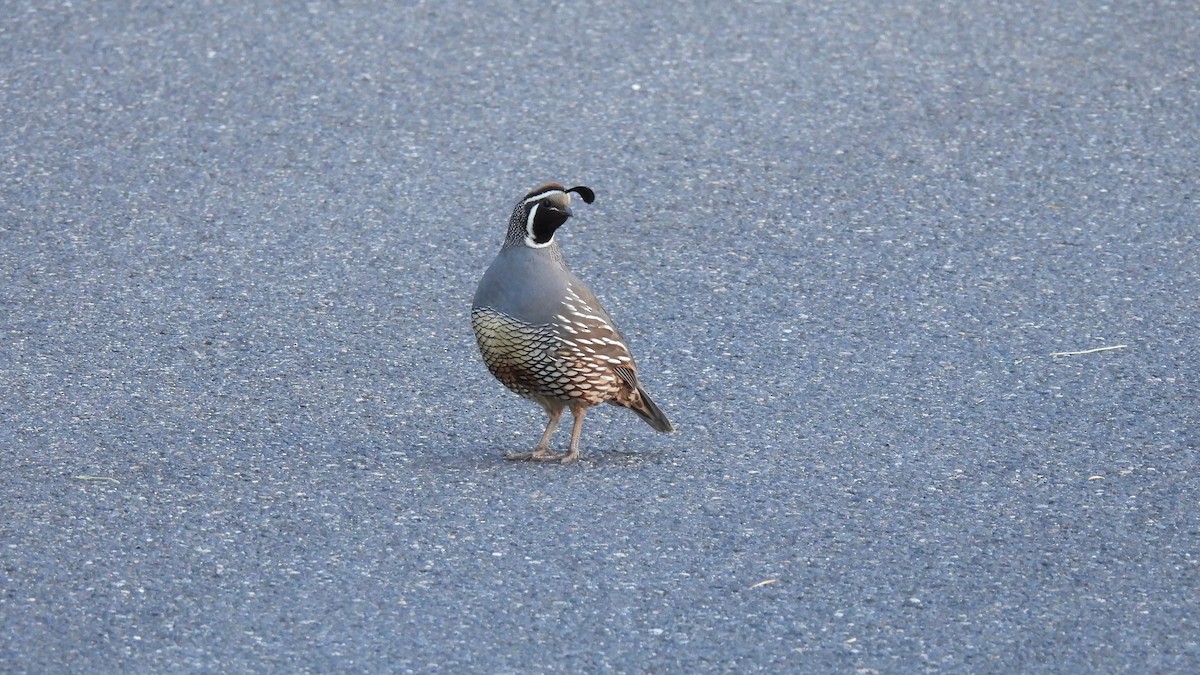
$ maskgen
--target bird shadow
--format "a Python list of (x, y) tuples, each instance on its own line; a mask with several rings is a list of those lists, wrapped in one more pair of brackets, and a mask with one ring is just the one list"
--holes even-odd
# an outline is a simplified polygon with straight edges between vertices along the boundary
[(636, 468), (659, 463), (662, 453), (654, 451), (608, 450), (599, 449), (590, 452), (584, 451), (576, 462), (565, 465), (558, 461), (536, 461), (507, 459), (506, 455), (513, 449), (501, 446), (489, 446), (485, 450), (464, 452), (455, 460), (449, 460), (453, 464), (458, 464), (465, 468), (470, 467), (487, 471), (506, 470), (559, 470), (617, 468)]

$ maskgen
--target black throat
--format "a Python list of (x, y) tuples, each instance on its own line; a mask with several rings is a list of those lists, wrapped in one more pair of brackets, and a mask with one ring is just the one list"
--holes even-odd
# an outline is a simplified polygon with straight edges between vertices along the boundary
[(540, 244), (545, 244), (551, 241), (556, 230), (564, 224), (569, 217), (568, 213), (544, 204), (536, 204), (533, 219), (530, 229), (530, 233), (535, 243)]

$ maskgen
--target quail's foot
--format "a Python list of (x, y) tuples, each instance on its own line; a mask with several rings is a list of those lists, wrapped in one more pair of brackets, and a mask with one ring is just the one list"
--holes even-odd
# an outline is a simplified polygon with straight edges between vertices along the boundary
[(566, 454), (554, 453), (547, 447), (544, 448), (540, 447), (531, 452), (513, 453), (506, 453), (505, 458), (509, 460), (518, 461), (524, 460), (531, 461), (553, 461), (564, 460), (565, 463)]

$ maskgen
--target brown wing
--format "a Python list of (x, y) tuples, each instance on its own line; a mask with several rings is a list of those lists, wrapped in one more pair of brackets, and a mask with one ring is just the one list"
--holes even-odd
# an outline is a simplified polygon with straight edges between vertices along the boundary
[(577, 350), (587, 352), (586, 358), (595, 364), (593, 368), (608, 375), (615, 375), (613, 388), (604, 400), (633, 410), (652, 427), (661, 432), (670, 432), (675, 429), (664, 413), (653, 401), (639, 382), (636, 365), (626, 342), (612, 320), (591, 291), (581, 282), (573, 279), (568, 289), (564, 307), (567, 311), (561, 316), (568, 319), (573, 312), (577, 318), (562, 323), (569, 328), (570, 340)]
[(560, 343), (555, 354), (569, 364), (567, 370), (579, 374), (580, 384), (588, 386), (593, 390), (586, 398), (594, 402), (611, 400), (624, 390), (636, 389), (636, 382), (631, 384), (617, 371), (618, 367), (632, 373), (637, 370), (632, 355), (622, 336), (590, 290), (580, 282), (573, 280), (568, 286), (558, 313), (551, 324)]

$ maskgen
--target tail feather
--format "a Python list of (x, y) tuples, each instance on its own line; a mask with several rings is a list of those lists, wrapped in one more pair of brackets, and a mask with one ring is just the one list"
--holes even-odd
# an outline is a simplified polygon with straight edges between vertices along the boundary
[(663, 412), (640, 386), (637, 390), (638, 398), (630, 408), (655, 430), (664, 433), (674, 432), (674, 427)]
[(674, 428), (664, 413), (653, 401), (639, 382), (635, 371), (628, 367), (618, 366), (613, 369), (627, 386), (621, 388), (616, 397), (608, 402), (620, 406), (630, 408), (635, 412), (654, 429), (660, 432), (667, 433), (673, 432)]

